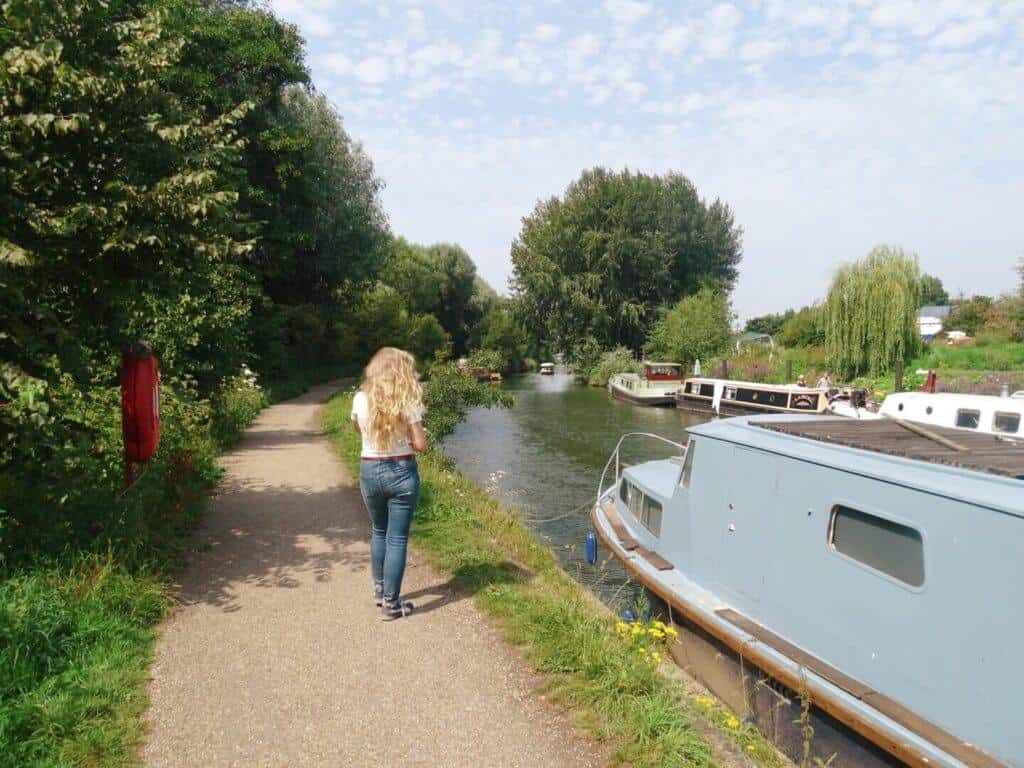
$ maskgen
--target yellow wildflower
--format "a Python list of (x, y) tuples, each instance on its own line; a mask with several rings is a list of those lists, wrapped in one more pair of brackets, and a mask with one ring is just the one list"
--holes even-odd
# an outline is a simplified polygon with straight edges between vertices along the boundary
[(665, 636), (664, 632), (657, 628), (652, 628), (647, 632), (653, 637), (659, 639), (663, 638)]
[(641, 646), (642, 647), (638, 647), (638, 653), (641, 655), (646, 655), (647, 653), (647, 649)]
[(617, 621), (616, 628), (619, 633), (623, 633), (627, 632), (629, 628), (627, 624), (622, 621)]
[(633, 624), (632, 629), (632, 635), (636, 636), (640, 635), (644, 633), (644, 629), (638, 624)]
[(740, 726), (740, 722), (735, 716), (729, 716), (725, 722), (726, 726), (731, 729), (736, 729)]
[(756, 750), (755, 749), (754, 745), (747, 745), (746, 750), (752, 753)]
[(660, 664), (662, 659), (661, 655), (657, 652), (656, 651), (652, 653), (652, 657), (655, 663), (659, 663)]
[(667, 627), (665, 630), (665, 634), (670, 638), (674, 638), (678, 636), (678, 631), (671, 627)]

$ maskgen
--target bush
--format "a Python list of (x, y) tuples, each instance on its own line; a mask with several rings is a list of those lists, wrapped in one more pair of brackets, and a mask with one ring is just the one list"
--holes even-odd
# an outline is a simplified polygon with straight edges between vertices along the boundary
[(620, 346), (601, 355), (597, 363), (588, 375), (587, 383), (591, 386), (602, 387), (606, 386), (611, 376), (617, 373), (629, 372), (638, 373), (642, 370), (642, 363), (635, 360), (631, 351), (625, 347)]
[(690, 363), (698, 359), (707, 359), (727, 348), (732, 338), (731, 325), (733, 318), (727, 294), (712, 288), (704, 288), (694, 295), (684, 298), (668, 311), (654, 326), (646, 345), (649, 356), (662, 360), (681, 363)]
[(223, 385), (211, 400), (212, 411), (211, 434), (218, 447), (229, 447), (237, 442), (245, 429), (268, 403), (268, 395), (256, 382), (254, 375), (240, 374)]
[(502, 353), (497, 350), (491, 349), (479, 349), (472, 352), (467, 359), (467, 367), (472, 371), (502, 371), (505, 367), (506, 362), (503, 358)]

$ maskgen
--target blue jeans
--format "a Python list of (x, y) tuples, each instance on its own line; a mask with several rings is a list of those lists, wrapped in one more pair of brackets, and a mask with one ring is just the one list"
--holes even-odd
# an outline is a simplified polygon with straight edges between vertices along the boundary
[(360, 489), (371, 520), (371, 571), (375, 587), (382, 589), (384, 600), (391, 603), (398, 601), (405, 569), (408, 536), (419, 493), (420, 481), (416, 459), (386, 459), (382, 460), (362, 460), (360, 468)]

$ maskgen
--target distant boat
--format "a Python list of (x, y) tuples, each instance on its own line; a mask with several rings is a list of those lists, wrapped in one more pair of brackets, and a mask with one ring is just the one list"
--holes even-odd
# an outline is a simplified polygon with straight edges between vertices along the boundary
[[(596, 532), (629, 573), (668, 604), (686, 642), (671, 648), (700, 679), (767, 728), (787, 727), (796, 717), (751, 703), (766, 686), (779, 691), (782, 703), (807, 695), (816, 711), (815, 737), (853, 738), (867, 765), (891, 765), (886, 753), (909, 765), (954, 768), (1024, 765), (1020, 697), (1024, 682), (1017, 641), (1024, 632), (1024, 585), (1019, 572), (1024, 543), (1024, 445), (938, 427), (920, 430), (891, 419), (861, 420), (814, 416), (759, 415), (718, 420), (690, 428), (686, 446), (654, 435), (624, 435), (602, 473), (591, 518)], [(679, 455), (667, 459), (625, 466), (619, 456), (624, 440), (640, 436), (671, 444)]]
[(879, 410), (880, 415), (891, 418), (902, 419), (930, 425), (939, 426), (1003, 436), (1024, 438), (1022, 423), (1024, 419), (1024, 391), (1005, 396), (951, 393), (899, 392), (888, 395), (884, 400)]
[(554, 363), (549, 362), (545, 362), (540, 364), (540, 371), (539, 371), (541, 375), (554, 375), (555, 372), (554, 367)]
[(648, 406), (671, 405), (675, 403), (676, 392), (682, 384), (682, 366), (675, 363), (653, 362), (644, 362), (642, 374), (630, 373), (618, 373), (611, 376), (608, 383), (608, 391), (613, 397), (636, 404)]

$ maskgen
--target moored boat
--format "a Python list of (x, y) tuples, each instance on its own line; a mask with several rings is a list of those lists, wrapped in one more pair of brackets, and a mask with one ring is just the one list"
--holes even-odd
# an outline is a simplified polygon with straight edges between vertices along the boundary
[(879, 412), (882, 416), (913, 421), (925, 424), (1010, 437), (1024, 438), (1024, 392), (1018, 392), (1011, 396), (1002, 396), (950, 393), (917, 392), (895, 392), (887, 396), (882, 403)]
[(539, 374), (544, 375), (554, 375), (555, 372), (554, 367), (554, 363), (549, 362), (545, 362), (540, 364)]
[[(728, 418), (689, 428), (688, 445), (674, 444), (679, 456), (622, 468), (617, 445), (601, 479), (592, 518), (597, 534), (634, 577), (666, 601), (681, 624), (692, 628), (694, 651), (682, 650), (698, 677), (717, 692), (726, 685), (715, 646), (739, 656), (738, 675), (746, 679), (756, 670), (792, 698), (805, 695), (838, 729), (860, 735), (879, 755), (858, 765), (886, 765), (890, 756), (915, 766), (979, 766), (1024, 765), (1018, 699), (1024, 677), (1014, 646), (1024, 627), (1024, 584), (1017, 573), (1024, 544), (1024, 445), (933, 427), (923, 434), (898, 421), (786, 415)], [(750, 709), (746, 687), (739, 703)], [(951, 435), (966, 451), (949, 446)], [(614, 481), (604, 482), (614, 466)]]
[(613, 397), (636, 404), (649, 406), (674, 404), (677, 391), (683, 383), (681, 365), (675, 363), (653, 362), (644, 362), (642, 373), (618, 373), (611, 376), (608, 382), (608, 390)]
[(770, 384), (715, 378), (694, 377), (686, 379), (675, 398), (677, 408), (699, 413), (717, 413), (723, 415), (736, 415), (760, 413), (827, 413), (829, 404), (829, 389), (794, 385)]

